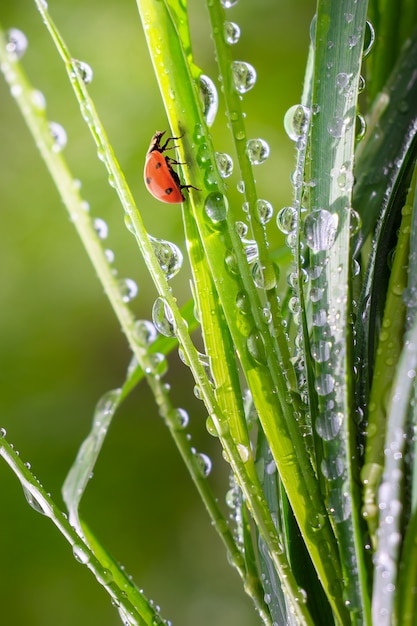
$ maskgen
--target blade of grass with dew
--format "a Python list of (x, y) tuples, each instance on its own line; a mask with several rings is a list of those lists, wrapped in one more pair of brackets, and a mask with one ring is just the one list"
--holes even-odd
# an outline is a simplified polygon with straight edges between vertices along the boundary
[(35, 511), (49, 518), (72, 547), (74, 558), (89, 569), (111, 598), (112, 602), (126, 617), (125, 623), (131, 626), (148, 626), (162, 623), (157, 613), (143, 595), (137, 592), (134, 595), (135, 601), (134, 605), (126, 594), (126, 588), (130, 585), (122, 571), (118, 582), (122, 582), (119, 586), (113, 577), (82, 537), (72, 527), (67, 518), (59, 509), (37, 479), (30, 470), (27, 463), (23, 462), (13, 446), (8, 442), (4, 434), (0, 439), (0, 454), (18, 478), (22, 486), (26, 499)]
[(356, 182), (354, 187), (353, 206), (361, 217), (362, 225), (359, 233), (355, 238), (355, 253), (359, 252), (364, 242), (373, 230), (378, 220), (390, 209), (398, 194), (405, 196), (405, 191), (411, 176), (413, 164), (417, 154), (417, 113), (415, 105), (417, 98), (417, 81), (415, 75), (415, 68), (417, 64), (417, 30), (411, 40), (405, 45), (401, 55), (383, 91), (375, 100), (368, 124), (368, 129), (356, 152), (355, 175)]
[[(215, 204), (215, 212), (205, 201), (211, 215), (199, 210), (194, 213), (212, 273), (222, 277), (215, 282), (235, 345), (247, 376), (258, 409), (276, 458), (291, 494), (292, 504), (297, 512), (297, 518), (302, 528), (321, 578), (328, 590), (339, 567), (334, 551), (334, 537), (327, 523), (325, 511), (321, 510), (320, 500), (313, 497), (317, 490), (317, 484), (306, 453), (304, 442), (293, 417), (293, 406), (284, 401), (289, 425), (276, 419), (283, 413), (282, 403), (277, 400), (276, 385), (269, 378), (271, 369), (275, 376), (282, 399), (286, 395), (287, 385), (270, 336), (262, 331), (265, 323), (261, 316), (256, 290), (241, 248), (241, 242), (234, 228), (235, 220), (224, 204), (224, 197), (213, 191), (207, 198)], [(160, 88), (165, 97), (167, 111), (174, 133), (183, 127), (179, 121), (185, 110), (190, 120), (189, 127), (195, 129), (196, 151), (204, 140), (206, 171), (213, 175), (216, 171), (208, 165), (207, 153), (210, 149), (210, 140), (203, 135), (204, 122), (191, 85), (186, 79), (187, 69), (183, 67), (185, 56), (180, 49), (174, 53), (172, 35), (176, 26), (170, 22), (170, 14), (164, 3), (152, 4), (141, 2), (139, 6), (151, 51), (155, 48), (160, 77)], [(325, 521), (320, 533), (330, 549), (330, 559), (317, 548), (317, 536), (312, 529), (318, 519)], [(191, 144), (185, 135), (179, 150), (181, 161), (191, 161)], [(165, 68), (162, 61), (161, 35), (163, 40), (171, 38), (168, 51), (171, 56)], [(239, 311), (239, 295), (248, 293), (249, 302), (255, 303), (252, 309)], [(206, 182), (197, 168), (193, 173), (192, 183), (204, 188)], [(336, 612), (340, 615), (346, 611), (333, 596), (332, 601)], [(224, 272), (225, 259), (227, 264), (230, 256), (229, 272)], [(182, 95), (188, 84), (190, 89), (182, 101)], [(264, 354), (264, 348), (269, 359), (267, 368)], [(225, 187), (220, 179), (218, 186), (222, 191)], [(294, 429), (290, 438), (286, 428)], [(241, 316), (236, 320), (236, 305)], [(256, 351), (255, 360), (248, 350)], [(158, 24), (158, 30), (152, 30), (152, 24)], [(252, 314), (257, 317), (256, 324), (252, 319)], [(308, 485), (307, 489), (303, 486), (304, 480)], [(240, 284), (241, 276), (246, 280)], [(228, 231), (224, 228), (227, 220)]]
[(310, 209), (304, 220), (304, 238), (309, 251), (312, 282), (310, 293), (312, 315), (319, 315), (324, 310), (327, 323), (323, 326), (312, 325), (312, 342), (305, 356), (311, 361), (315, 376), (315, 387), (319, 412), (315, 426), (319, 435), (318, 420), (332, 421), (333, 438), (322, 438), (323, 459), (318, 458), (328, 509), (338, 541), (344, 581), (344, 600), (354, 623), (371, 624), (370, 601), (367, 592), (367, 569), (364, 561), (358, 480), (356, 434), (352, 417), (352, 347), (350, 321), (350, 277), (351, 273), (350, 228), (352, 213), (353, 157), (354, 153), (356, 109), (367, 6), (367, 1), (336, 3), (326, 0), (318, 0), (315, 30), (315, 69), (312, 98), (316, 113), (310, 131), (310, 163), (307, 183), (313, 182), (309, 189), (308, 202)]
[(387, 425), (386, 400), (390, 393), (402, 348), (404, 339), (406, 308), (403, 299), (403, 292), (407, 284), (407, 271), (409, 252), (409, 243), (412, 214), (411, 205), (415, 190), (415, 176), (407, 201), (402, 210), (402, 218), (390, 276), (381, 328), (376, 352), (368, 412), (367, 438), (365, 452), (365, 461), (361, 473), (361, 477), (365, 487), (364, 492), (364, 513), (374, 546), (377, 544), (375, 534), (378, 521), (378, 508), (376, 502), (377, 491), (384, 465), (386, 431)]
[[(216, 284), (233, 338), (259, 412), (273, 449), (277, 461), (281, 466), (288, 487), (292, 492), (292, 503), (298, 514), (298, 520), (303, 529), (316, 564), (328, 589), (338, 567), (337, 559), (324, 557), (317, 548), (317, 534), (314, 541), (311, 529), (317, 526), (315, 520), (324, 520), (322, 535), (326, 539), (331, 555), (335, 540), (326, 522), (325, 510), (320, 511), (320, 500), (313, 497), (318, 487), (306, 454), (305, 445), (293, 416), (293, 406), (285, 400), (289, 428), (295, 431), (286, 436), (287, 424), (283, 422), (277, 425), (277, 417), (283, 413), (281, 402), (277, 401), (275, 384), (269, 381), (270, 370), (274, 372), (281, 398), (286, 394), (287, 384), (280, 368), (286, 369), (277, 358), (270, 336), (261, 334), (265, 323), (260, 317), (260, 308), (252, 278), (249, 274), (246, 260), (242, 255), (241, 244), (234, 227), (235, 219), (224, 206), (219, 206), (213, 219), (208, 220), (203, 212), (196, 212), (195, 216), (205, 248), (208, 261), (214, 274), (221, 272), (221, 281), (217, 280)], [(148, 25), (158, 23), (158, 18), (152, 11), (163, 10), (161, 2), (144, 15), (145, 29), (150, 39), (149, 46), (153, 46), (152, 33)], [(179, 53), (175, 60), (176, 76), (172, 76), (170, 71), (162, 73), (161, 90), (164, 94), (164, 83), (168, 74), (174, 81), (177, 75), (182, 76), (178, 94), (184, 89), (185, 81), (178, 66), (184, 56)], [(170, 116), (170, 108), (178, 105), (180, 113), (185, 109), (178, 95), (174, 100), (168, 97), (175, 90), (172, 85), (167, 93), (167, 110)], [(338, 599), (332, 598), (336, 612), (343, 614), (345, 609), (338, 606)], [(269, 356), (268, 367), (265, 368), (264, 347)], [(180, 154), (181, 162), (191, 155), (185, 145), (185, 158)], [(193, 179), (193, 183), (202, 186), (205, 180)], [(224, 272), (224, 261), (229, 262), (228, 273)], [(204, 145), (206, 156), (209, 141), (206, 137)], [(251, 299), (256, 303), (253, 310), (249, 308)], [(241, 276), (246, 279), (243, 285), (238, 284)], [(308, 485), (307, 490), (301, 486), (304, 479)], [(252, 320), (251, 313), (257, 316), (257, 324)], [(186, 113), (190, 114), (188, 97)], [(296, 474), (301, 466), (302, 477)], [(236, 305), (240, 316), (236, 320)], [(161, 64), (161, 56), (158, 52), (158, 63)], [(224, 188), (221, 180), (218, 188)], [(175, 116), (177, 111), (173, 110), (171, 114)], [(226, 219), (228, 230), (224, 229)], [(287, 464), (291, 459), (291, 467)], [(248, 349), (249, 337), (251, 344)]]
[(369, 0), (369, 16), (376, 34), (375, 43), (367, 64), (369, 68), (369, 84), (367, 96), (368, 102), (372, 103), (383, 89), (397, 59), (404, 43), (411, 35), (417, 23), (417, 8), (414, 0), (400, 0), (396, 5), (386, 0)]
[[(78, 62), (72, 59), (63, 41), (44, 4), (36, 0), (37, 6), (59, 52), (64, 61), (70, 80), (80, 104), (84, 118), (91, 131), (97, 146), (99, 155), (108, 170), (111, 181), (117, 192), (127, 215), (128, 228), (134, 233), (155, 285), (171, 310), (175, 323), (176, 333), (211, 417), (221, 439), (234, 472), (240, 477), (241, 485), (262, 529), (279, 568), (287, 567), (284, 557), (276, 553), (276, 543), (274, 527), (268, 516), (267, 508), (259, 499), (260, 495), (247, 477), (244, 463), (238, 453), (230, 436), (222, 436), (224, 420), (214, 397), (210, 384), (188, 332), (187, 326), (181, 317), (177, 305), (136, 208), (130, 191), (119, 167), (83, 81)], [(230, 546), (231, 536), (224, 524), (216, 502), (209, 497), (206, 478), (201, 472), (201, 465), (198, 461), (185, 434), (178, 431), (176, 412), (170, 405), (166, 389), (160, 379), (160, 371), (152, 371), (152, 362), (148, 368), (150, 373), (147, 379), (154, 395), (161, 414), (164, 418), (211, 516), (215, 527), (223, 539), (232, 549), (232, 559), (239, 569), (241, 560), (238, 552)], [(306, 608), (297, 604), (294, 599), (294, 608), (303, 624), (311, 624)], [(297, 584), (291, 575), (287, 575), (286, 583), (289, 594), (296, 599), (297, 591)]]
[(405, 476), (404, 458), (406, 450), (410, 402), (415, 393), (415, 374), (417, 367), (417, 325), (415, 322), (407, 336), (396, 373), (394, 383), (387, 404), (387, 424), (384, 451), (384, 472), (378, 492), (378, 505), (380, 512), (377, 534), (378, 546), (374, 556), (374, 576), (372, 605), (373, 623), (383, 626), (402, 623), (402, 606), (397, 605), (400, 614), (394, 615), (395, 592), (397, 586), (398, 570), (398, 562), (401, 551), (404, 482)]
[[(182, 455), (193, 480), (212, 519), (214, 527), (219, 534), (239, 571), (240, 565), (240, 555), (222, 514), (192, 450), (186, 434), (179, 423), (177, 409), (173, 408), (169, 400), (166, 387), (160, 379), (162, 363), (144, 349), (137, 334), (137, 325), (129, 309), (123, 299), (96, 233), (89, 218), (86, 214), (71, 176), (61, 155), (53, 150), (52, 139), (43, 112), (41, 116), (34, 107), (31, 97), (32, 90), (16, 62), (11, 70), (5, 52), (5, 46), (0, 45), (0, 54), (4, 54), (2, 66), (14, 94), (25, 118), (64, 202), (68, 209), (82, 241), (88, 253), (142, 370), (149, 373), (146, 377), (155, 397), (158, 406)], [(92, 104), (87, 102), (87, 106), (91, 112)], [(121, 194), (130, 195), (125, 188)], [(71, 78), (78, 80), (77, 70), (75, 69), (76, 78)], [(112, 163), (117, 172), (118, 166)], [(95, 128), (100, 128), (99, 121)], [(242, 577), (244, 572), (240, 570)]]

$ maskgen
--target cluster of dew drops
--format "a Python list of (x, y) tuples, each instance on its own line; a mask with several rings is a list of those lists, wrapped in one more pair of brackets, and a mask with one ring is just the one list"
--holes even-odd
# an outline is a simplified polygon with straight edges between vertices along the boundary
[[(255, 68), (246, 61), (236, 60), (232, 62), (231, 70), (234, 87), (237, 93), (241, 96), (253, 88), (256, 82), (257, 76)], [(218, 93), (213, 81), (207, 75), (201, 75), (200, 80), (200, 92), (202, 97), (204, 114), (207, 125), (211, 126), (214, 122), (218, 108)], [(246, 141), (246, 154), (251, 165), (259, 165), (265, 162), (269, 156), (270, 150), (268, 143), (263, 138), (253, 138)], [(224, 198), (219, 198), (219, 194), (213, 193), (206, 198), (205, 209), (208, 216), (216, 225), (226, 220), (227, 208)], [(238, 43), (241, 33), (239, 25), (234, 22), (228, 20), (223, 23), (223, 38), (226, 45), (231, 46)], [(225, 179), (230, 177), (233, 172), (233, 160), (229, 154), (221, 152), (216, 152), (216, 165), (221, 177)], [(236, 228), (244, 246), (249, 262), (253, 262), (256, 251), (256, 244), (245, 239), (249, 227), (243, 222), (237, 222)], [(259, 198), (256, 207), (256, 216), (263, 225), (269, 222), (273, 216), (273, 208), (270, 202)], [(197, 148), (197, 161), (205, 168), (205, 143)], [(239, 0), (221, 0), (222, 6), (228, 10), (235, 6)], [(239, 193), (245, 194), (245, 181), (240, 181), (237, 186)], [(209, 167), (206, 176), (208, 187), (212, 183)], [(247, 203), (243, 203), (243, 210), (248, 214), (249, 208)], [(239, 114), (236, 112), (230, 112), (231, 120)], [(246, 138), (237, 135), (236, 139), (240, 140)]]

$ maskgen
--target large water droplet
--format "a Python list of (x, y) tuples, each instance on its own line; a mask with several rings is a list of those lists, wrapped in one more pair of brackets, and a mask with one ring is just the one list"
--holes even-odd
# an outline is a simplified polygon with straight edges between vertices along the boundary
[(261, 365), (266, 365), (266, 356), (264, 343), (263, 338), (259, 331), (256, 329), (250, 333), (247, 339), (247, 348), (248, 352), (255, 362)]
[(248, 63), (239, 61), (234, 61), (232, 64), (232, 74), (235, 88), (239, 93), (243, 94), (252, 89), (256, 81), (257, 76), (254, 67)]
[(83, 564), (87, 564), (90, 560), (90, 554), (86, 547), (82, 544), (81, 544), (75, 543), (77, 544), (73, 544), (72, 548), (74, 557), (79, 563)]
[(225, 196), (219, 192), (212, 192), (206, 197), (205, 204), (204, 208), (207, 215), (214, 224), (222, 222), (226, 219), (228, 207), (227, 200)]
[(353, 117), (347, 116), (344, 118), (340, 116), (334, 116), (328, 123), (327, 129), (330, 135), (335, 138), (339, 138), (343, 136), (346, 131), (350, 128), (353, 122)]
[(26, 499), (29, 505), (37, 512), (43, 515), (50, 516), (51, 512), (50, 506), (40, 493), (37, 492), (35, 488), (30, 485), (22, 485), (23, 491)]
[(118, 285), (122, 298), (123, 302), (127, 303), (131, 301), (138, 293), (138, 287), (135, 281), (129, 278), (125, 278), (118, 281)]
[(329, 480), (335, 480), (340, 477), (343, 473), (344, 469), (344, 465), (343, 460), (340, 456), (332, 457), (329, 456), (323, 459), (321, 463), (321, 470), (324, 476)]
[(173, 417), (173, 421), (176, 429), (178, 430), (182, 430), (186, 428), (188, 426), (189, 422), (189, 416), (186, 410), (182, 408), (178, 408), (174, 410)]
[(371, 51), (375, 42), (375, 30), (372, 23), (368, 20), (366, 20), (366, 27), (364, 41), (363, 57), (367, 57)]
[(91, 66), (84, 62), (83, 61), (73, 60), (73, 65), (75, 65), (79, 74), (80, 74), (81, 78), (85, 84), (88, 84), (92, 82), (93, 78), (93, 71), (91, 67)]
[(54, 143), (52, 148), (54, 152), (59, 152), (63, 150), (67, 143), (67, 135), (65, 129), (59, 124), (55, 122), (49, 122), (49, 129)]
[(26, 36), (23, 32), (16, 28), (12, 28), (6, 32), (6, 50), (8, 55), (11, 60), (17, 60), (21, 58), (25, 52), (27, 48), (28, 42)]
[(256, 206), (257, 212), (257, 216), (261, 224), (266, 224), (272, 219), (274, 210), (272, 205), (269, 201), (262, 199), (258, 199)]
[(327, 341), (320, 340), (311, 345), (311, 355), (314, 360), (319, 363), (328, 361), (330, 357), (330, 343)]
[(228, 177), (232, 174), (233, 170), (233, 161), (231, 157), (226, 153), (215, 152), (215, 157), (219, 172), (223, 179)]
[(297, 141), (307, 133), (309, 125), (310, 115), (310, 110), (303, 105), (299, 104), (289, 108), (284, 117), (284, 127), (290, 139), (294, 141)]
[(156, 340), (157, 336), (157, 332), (155, 326), (148, 320), (136, 320), (135, 325), (134, 334), (139, 344), (143, 347), (148, 347)]
[(212, 462), (210, 458), (206, 454), (197, 452), (193, 449), (192, 451), (197, 464), (197, 467), (202, 476), (207, 477), (210, 473), (212, 469)]
[(335, 382), (333, 376), (329, 374), (321, 374), (315, 381), (315, 387), (316, 391), (319, 396), (324, 396), (328, 395), (333, 391)]
[(155, 238), (150, 236), (149, 239), (152, 245), (155, 254), (162, 271), (164, 272), (165, 276), (168, 280), (174, 277), (181, 269), (183, 262), (183, 256), (179, 248), (171, 242), (164, 240)]
[(171, 337), (175, 336), (175, 321), (173, 313), (170, 307), (167, 303), (162, 297), (158, 297), (155, 302), (152, 309), (152, 316), (153, 322), (158, 332), (163, 335), (167, 337)]
[(216, 87), (213, 81), (206, 75), (202, 74), (200, 77), (200, 92), (203, 104), (203, 112), (207, 125), (210, 126), (212, 125), (215, 119), (217, 113), (218, 107), (218, 95)]
[(343, 423), (343, 414), (332, 410), (327, 410), (318, 417), (315, 426), (317, 434), (325, 441), (330, 441), (334, 439), (339, 433)]
[(235, 22), (226, 21), (224, 24), (224, 37), (227, 44), (232, 45), (236, 44), (239, 40), (240, 36), (240, 28)]
[(295, 231), (297, 223), (297, 212), (295, 208), (291, 206), (281, 208), (276, 218), (277, 225), (281, 232), (285, 234), (289, 234)]
[(264, 163), (269, 156), (270, 150), (268, 143), (262, 139), (258, 138), (249, 140), (246, 145), (246, 153), (252, 165), (258, 165)]
[(315, 253), (322, 251), (329, 250), (333, 245), (336, 237), (338, 222), (338, 215), (335, 213), (333, 214), (326, 210), (322, 209), (318, 209), (311, 212), (306, 218), (304, 222), (304, 230), (308, 247)]

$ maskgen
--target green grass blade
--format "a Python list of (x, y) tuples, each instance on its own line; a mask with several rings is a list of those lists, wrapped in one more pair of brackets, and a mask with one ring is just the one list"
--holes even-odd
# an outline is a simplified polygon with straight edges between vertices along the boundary
[(309, 143), (311, 161), (303, 179), (305, 183), (313, 182), (305, 199), (310, 209), (304, 220), (304, 234), (310, 255), (309, 268), (312, 281), (309, 293), (313, 318), (325, 314), (325, 325), (312, 324), (312, 343), (307, 358), (311, 359), (315, 377), (318, 414), (316, 420), (317, 433), (323, 432), (322, 422), (326, 422), (331, 437), (323, 436), (318, 454), (328, 508), (338, 541), (341, 562), (344, 575), (344, 596), (353, 621), (370, 624), (370, 610), (367, 592), (367, 570), (364, 562), (361, 522), (359, 511), (360, 496), (357, 485), (358, 471), (352, 460), (356, 458), (356, 435), (352, 413), (353, 390), (351, 386), (352, 356), (350, 321), (351, 267), (350, 239), (353, 174), (356, 108), (367, 6), (366, 2), (352, 2), (336, 3), (325, 0), (318, 3), (315, 37), (315, 76), (312, 93), (313, 113)]

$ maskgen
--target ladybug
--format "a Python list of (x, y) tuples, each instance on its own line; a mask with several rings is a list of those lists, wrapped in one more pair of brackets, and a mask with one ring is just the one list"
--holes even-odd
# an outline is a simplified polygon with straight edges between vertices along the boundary
[(161, 140), (166, 131), (157, 131), (152, 138), (146, 157), (144, 173), (145, 184), (148, 190), (155, 198), (164, 202), (174, 204), (183, 202), (186, 199), (181, 190), (191, 188), (200, 190), (192, 185), (182, 185), (179, 176), (172, 168), (172, 164), (182, 164), (175, 160), (162, 154), (166, 151), (175, 148), (174, 144), (169, 146), (170, 142), (182, 138), (180, 137), (169, 137), (162, 146)]

